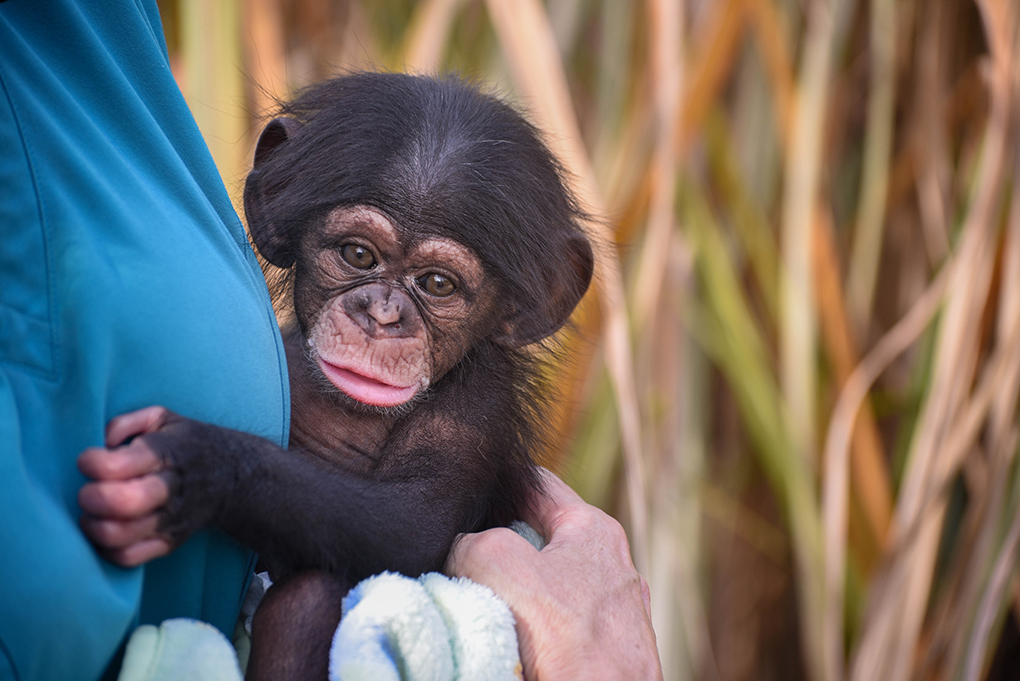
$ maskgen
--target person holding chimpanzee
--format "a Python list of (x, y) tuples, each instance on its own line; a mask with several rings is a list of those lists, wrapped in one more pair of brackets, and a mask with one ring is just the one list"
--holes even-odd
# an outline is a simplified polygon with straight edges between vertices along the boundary
[[(520, 348), (558, 329), (588, 284), (592, 255), (549, 155), (528, 125), (508, 108), (454, 81), (367, 75), (335, 80), (298, 100), (264, 131), (246, 191), (246, 210), (256, 244), (268, 261), (289, 268), (296, 323), (279, 336), (257, 264), (167, 66), (155, 4), (115, 2), (92, 6), (12, 0), (0, 4), (1, 171), (8, 191), (0, 193), (0, 461), (4, 468), (2, 545), (7, 549), (0, 603), (0, 678), (93, 678), (116, 673), (115, 649), (134, 625), (183, 615), (210, 621), (229, 633), (252, 562), (241, 544), (261, 551), (285, 594), (289, 582), (324, 593), (342, 593), (355, 580), (384, 568), (416, 572), (441, 568), (490, 584), (516, 612), (525, 672), (531, 678), (571, 678), (589, 668), (591, 678), (654, 678), (659, 673), (644, 584), (631, 565), (620, 526), (576, 498), (559, 480), (532, 467), (528, 454), (536, 439), (534, 410), (541, 402), (529, 354)], [(83, 528), (115, 563), (143, 566), (126, 571), (98, 558), (77, 530), (75, 456), (89, 447), (81, 468), (100, 481), (82, 490)], [(550, 540), (541, 553), (506, 529), (465, 535), (524, 516)], [(303, 602), (276, 597), (282, 610), (264, 620), (294, 630), (286, 611)], [(325, 144), (346, 145), (347, 159), (319, 154)], [(339, 614), (328, 608), (316, 615), (330, 628)], [(132, 410), (159, 403), (174, 410)], [(343, 113), (321, 114), (341, 100)], [(283, 450), (291, 417), (291, 452)]]

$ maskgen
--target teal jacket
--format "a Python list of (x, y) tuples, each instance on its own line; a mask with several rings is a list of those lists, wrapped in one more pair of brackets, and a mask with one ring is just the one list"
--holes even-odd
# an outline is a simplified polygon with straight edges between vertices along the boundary
[(155, 403), (187, 416), (259, 434), (284, 444), (289, 424), (289, 397), (284, 353), (262, 276), (204, 142), (171, 75), (155, 0), (9, 0), (0, 3), (0, 679), (99, 679), (128, 633), (137, 625), (176, 616), (197, 617), (231, 633), (251, 563), (251, 554), (218, 532), (201, 532), (170, 556), (138, 569), (122, 569), (100, 559), (79, 531), (76, 495), (83, 481), (75, 462), (83, 448), (103, 444), (105, 424), (115, 415)]

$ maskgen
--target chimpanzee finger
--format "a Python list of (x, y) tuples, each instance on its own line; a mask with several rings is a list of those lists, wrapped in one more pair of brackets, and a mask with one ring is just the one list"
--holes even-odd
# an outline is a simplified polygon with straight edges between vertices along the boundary
[(97, 517), (104, 518), (134, 519), (151, 513), (167, 503), (169, 496), (169, 488), (165, 479), (157, 475), (148, 475), (124, 481), (103, 481), (87, 483), (80, 490), (78, 496), (79, 505), (86, 514)]
[(126, 480), (159, 471), (163, 466), (162, 461), (152, 450), (137, 441), (130, 445), (112, 450), (95, 447), (87, 449), (78, 457), (78, 468), (85, 476), (97, 480)]
[(159, 522), (159, 516), (154, 513), (136, 519), (128, 520), (119, 520), (82, 515), (79, 521), (80, 526), (85, 535), (93, 542), (107, 549), (122, 549), (141, 541), (155, 537)]
[(163, 427), (175, 414), (164, 407), (158, 406), (152, 406), (115, 417), (108, 423), (106, 431), (106, 446), (115, 447), (121, 444), (129, 438), (142, 434), (154, 432)]
[(133, 544), (122, 549), (108, 550), (101, 551), (102, 555), (112, 562), (125, 567), (134, 567), (170, 553), (173, 547), (167, 539), (160, 537), (154, 537)]

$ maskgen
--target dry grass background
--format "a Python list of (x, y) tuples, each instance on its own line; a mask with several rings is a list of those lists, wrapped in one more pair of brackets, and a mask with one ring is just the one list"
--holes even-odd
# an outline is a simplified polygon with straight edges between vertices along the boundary
[(811, 681), (1014, 678), (1020, 601), (1016, 575), (1020, 530), (1017, 398), (1020, 385), (1020, 8), (1011, 0), (540, 0), (160, 0), (174, 69), (229, 187), (238, 193), (260, 122), (275, 98), (339, 71), (362, 68), (464, 73), (524, 107), (572, 174), (577, 192), (600, 221), (590, 226), (600, 245), (597, 284), (576, 316), (576, 331), (565, 341), (571, 359), (555, 375), (564, 399), (555, 422), (559, 440), (547, 460), (589, 500), (621, 518), (630, 534), (636, 563), (651, 583), (655, 626), (667, 679), (807, 679)]

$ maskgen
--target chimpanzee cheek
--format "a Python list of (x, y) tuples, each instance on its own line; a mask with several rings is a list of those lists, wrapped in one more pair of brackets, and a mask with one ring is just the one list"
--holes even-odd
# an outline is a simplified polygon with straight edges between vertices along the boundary
[(430, 372), (434, 380), (437, 380), (447, 373), (462, 359), (478, 340), (471, 330), (469, 325), (455, 325), (457, 326), (442, 333), (433, 333), (430, 338)]

